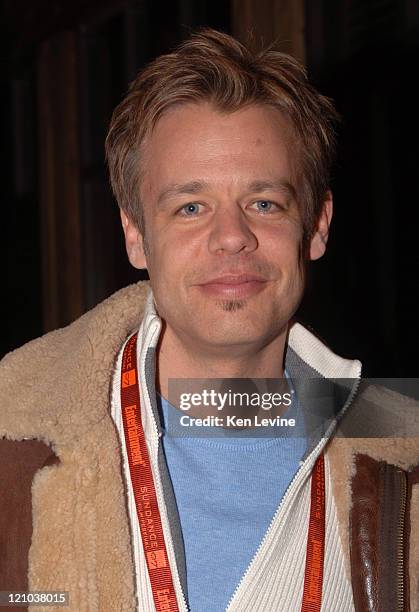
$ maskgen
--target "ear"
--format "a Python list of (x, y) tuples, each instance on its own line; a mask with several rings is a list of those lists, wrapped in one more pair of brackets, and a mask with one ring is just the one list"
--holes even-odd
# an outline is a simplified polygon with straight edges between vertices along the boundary
[(126, 249), (129, 261), (136, 269), (143, 269), (147, 268), (146, 257), (144, 251), (144, 241), (143, 236), (138, 228), (122, 209), (120, 210), (121, 221), (124, 233)]
[(315, 232), (311, 238), (309, 254), (310, 256), (310, 260), (315, 260), (320, 258), (325, 252), (329, 234), (329, 230), (333, 212), (333, 198), (332, 193), (329, 189), (326, 194), (321, 213), (317, 222)]

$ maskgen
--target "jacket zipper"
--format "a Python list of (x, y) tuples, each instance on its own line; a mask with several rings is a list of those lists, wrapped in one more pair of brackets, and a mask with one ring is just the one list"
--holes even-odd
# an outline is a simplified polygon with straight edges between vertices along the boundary
[(406, 578), (405, 567), (405, 538), (406, 520), (407, 498), (408, 489), (407, 486), (407, 474), (402, 470), (397, 470), (400, 476), (401, 494), (399, 518), (397, 528), (396, 542), (397, 550), (397, 612), (405, 612), (406, 597), (405, 590), (405, 582)]

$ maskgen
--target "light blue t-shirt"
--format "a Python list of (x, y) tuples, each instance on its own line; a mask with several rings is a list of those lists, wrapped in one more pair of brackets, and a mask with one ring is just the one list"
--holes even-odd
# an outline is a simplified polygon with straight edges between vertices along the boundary
[[(304, 437), (295, 435), (256, 438), (242, 437), (229, 437), (228, 430), (224, 437), (211, 437), (210, 430), (207, 437), (174, 437), (170, 435), (170, 424), (173, 416), (179, 415), (179, 411), (168, 403), (164, 398), (160, 398), (163, 423), (163, 446), (178, 508), (185, 549), (188, 597), (191, 612), (221, 612), (225, 610), (240, 580), (255, 554), (293, 477), (306, 450), (307, 441)], [(284, 417), (296, 416), (296, 423), (301, 422), (298, 406), (298, 402), (294, 401)]]

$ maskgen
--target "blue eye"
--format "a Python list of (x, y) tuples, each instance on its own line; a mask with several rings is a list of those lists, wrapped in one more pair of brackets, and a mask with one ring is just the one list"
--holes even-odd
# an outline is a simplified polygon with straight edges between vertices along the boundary
[(263, 213), (268, 212), (271, 210), (274, 205), (272, 202), (265, 200), (261, 200), (254, 203), (257, 205), (257, 209), (261, 212)]
[(189, 216), (193, 216), (199, 212), (199, 207), (200, 205), (196, 203), (189, 203), (181, 208), (181, 212), (186, 215)]

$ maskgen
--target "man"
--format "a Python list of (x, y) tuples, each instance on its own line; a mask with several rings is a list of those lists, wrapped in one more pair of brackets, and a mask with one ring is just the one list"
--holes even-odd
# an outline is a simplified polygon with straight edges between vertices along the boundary
[[(30, 343), (4, 360), (2, 367), (2, 409), (0, 427), (5, 478), (2, 529), (6, 562), (0, 571), (1, 590), (69, 591), (71, 610), (299, 611), (406, 610), (417, 605), (417, 543), (409, 547), (409, 536), (419, 524), (416, 486), (418, 455), (416, 440), (407, 438), (399, 416), (414, 417), (414, 402), (360, 382), (360, 362), (338, 358), (311, 333), (292, 319), (302, 297), (306, 264), (325, 252), (332, 212), (332, 196), (328, 186), (336, 117), (331, 103), (308, 84), (303, 69), (290, 57), (270, 50), (255, 56), (229, 36), (208, 29), (192, 37), (172, 54), (157, 59), (138, 76), (112, 118), (106, 146), (112, 185), (120, 207), (128, 257), (136, 268), (147, 268), (151, 281), (123, 289), (70, 326)], [(335, 385), (337, 400), (321, 431), (298, 436), (231, 437), (224, 428), (221, 438), (170, 437), (169, 381), (173, 379), (279, 379), (285, 376), (296, 393), (292, 411), (301, 403), (315, 413), (316, 401), (297, 381), (344, 379), (346, 384)], [(346, 439), (336, 435), (338, 420), (343, 433), (360, 438)]]

